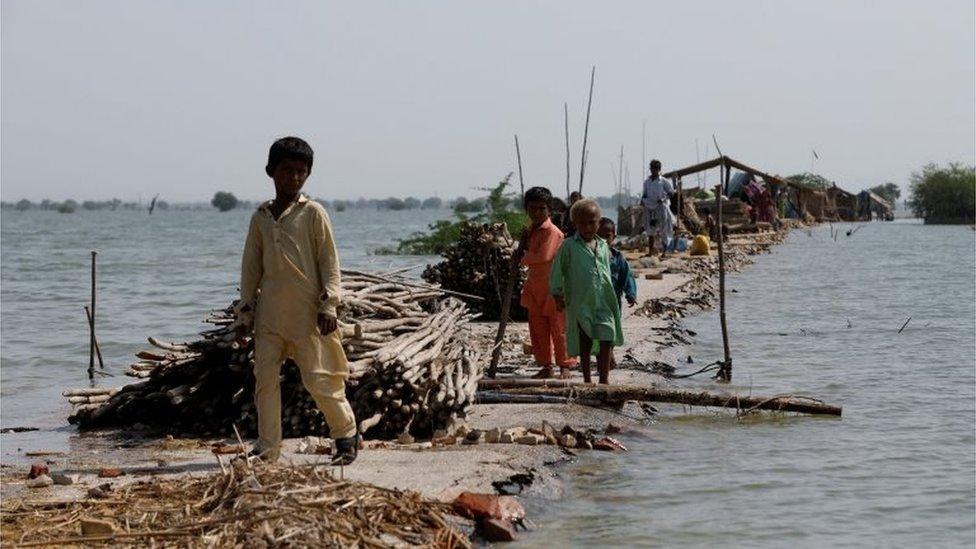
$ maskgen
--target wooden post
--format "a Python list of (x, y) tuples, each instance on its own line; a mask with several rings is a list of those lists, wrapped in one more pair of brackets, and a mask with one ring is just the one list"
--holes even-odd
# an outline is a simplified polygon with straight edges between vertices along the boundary
[(568, 117), (568, 103), (564, 103), (564, 114), (565, 136), (566, 158), (566, 199), (569, 200), (569, 195), (571, 194), (570, 185), (570, 149), (569, 140)]
[(683, 205), (683, 187), (682, 178), (679, 174), (676, 179), (677, 179), (676, 190), (677, 188), (677, 216), (676, 214), (677, 222), (677, 229), (681, 229), (683, 227), (682, 223)]
[(589, 94), (584, 132), (583, 147), (581, 155), (581, 168), (579, 186), (578, 191), (582, 194), (587, 152), (586, 148), (587, 144), (588, 132), (593, 90), (595, 75), (595, 66), (593, 66), (591, 70), (591, 80)]
[(90, 358), (88, 371), (89, 379), (93, 381), (95, 369), (95, 331), (96, 297), (96, 261), (97, 251), (91, 250), (91, 287), (90, 320), (89, 324), (90, 330)]
[(732, 360), (730, 354), (730, 350), (726, 317), (725, 292), (724, 237), (722, 208), (723, 186), (728, 184), (730, 169), (724, 162), (719, 169), (725, 168), (725, 185), (722, 184), (721, 171), (720, 175), (720, 183), (716, 188), (717, 208), (717, 219), (719, 278), (719, 309), (724, 355), (724, 360), (716, 375), (717, 379), (724, 382), (730, 382), (732, 378)]
[(491, 358), (487, 374), (490, 379), (496, 376), (497, 367), (500, 361), (502, 350), (502, 346), (509, 316), (512, 298), (516, 279), (519, 275), (521, 257), (523, 252), (521, 240), (512, 257), (508, 270), (508, 276), (502, 298), (499, 322), (492, 350)]
[[(99, 345), (96, 338), (94, 342), (95, 352), (98, 359), (99, 366), (101, 370), (104, 370), (104, 364), (102, 356)], [(94, 329), (94, 324), (92, 315), (90, 310), (88, 306), (85, 306), (84, 308), (89, 325), (91, 331)]]
[(621, 204), (620, 201), (620, 195), (623, 191), (623, 165), (624, 147), (622, 144), (621, 146), (619, 158), (618, 179), (617, 186), (617, 205), (619, 210)]
[(523, 201), (525, 192), (524, 185), (522, 167), (520, 151), (519, 143), (517, 133), (515, 136), (515, 145), (517, 156), (518, 169), (519, 173), (519, 178), (521, 193), (521, 197)]

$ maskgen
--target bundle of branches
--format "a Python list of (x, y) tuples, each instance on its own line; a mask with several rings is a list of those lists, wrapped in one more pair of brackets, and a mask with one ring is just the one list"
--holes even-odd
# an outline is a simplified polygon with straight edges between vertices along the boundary
[[(351, 367), (346, 392), (365, 436), (388, 439), (405, 432), (424, 437), (462, 417), (473, 398), (481, 375), (480, 356), (471, 345), (466, 323), (471, 317), (465, 304), (436, 288), (391, 277), (352, 271), (343, 271), (343, 301), (339, 311), (341, 337)], [(64, 393), (76, 407), (68, 420), (85, 428), (142, 424), (182, 434), (231, 434), (235, 424), (244, 434), (256, 433), (256, 412), (254, 406), (253, 337), (241, 334), (232, 306), (206, 319), (217, 327), (202, 333), (202, 339), (186, 343), (170, 343), (148, 338), (155, 349), (137, 352), (140, 361), (132, 364), (126, 374), (146, 379), (113, 392), (84, 390)], [(297, 366), (289, 360), (282, 368), (281, 382), (284, 432), (286, 436), (326, 435), (329, 427), (301, 382)]]
[(126, 505), (106, 505), (110, 500), (89, 499), (77, 501), (33, 504), (5, 499), (2, 511), (2, 541), (4, 545), (84, 546), (98, 543), (163, 547), (273, 547), (344, 546), (389, 547), (418, 546), (471, 547), (470, 539), (456, 526), (463, 523), (452, 515), (450, 505), (427, 500), (414, 492), (400, 492), (358, 482), (338, 480), (325, 469), (312, 466), (282, 467), (234, 463), (224, 472), (206, 476), (169, 479), (156, 478), (125, 487), (123, 498)]
[[(483, 298), (480, 300), (467, 299), (468, 306), (479, 313), (484, 320), (499, 320), (502, 297), (516, 243), (509, 233), (505, 223), (476, 224), (466, 223), (461, 226), (459, 238), (442, 253), (443, 261), (427, 267), (423, 274), (423, 279), (447, 289), (462, 291)], [(510, 317), (517, 320), (524, 320), (527, 312), (518, 304), (524, 277), (524, 272), (517, 281), (513, 293)]]

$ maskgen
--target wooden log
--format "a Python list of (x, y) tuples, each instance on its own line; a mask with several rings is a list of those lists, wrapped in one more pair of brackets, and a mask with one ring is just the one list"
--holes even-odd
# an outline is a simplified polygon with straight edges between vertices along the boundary
[(481, 379), (478, 384), (478, 389), (485, 390), (503, 388), (536, 387), (565, 387), (581, 385), (590, 385), (580, 381), (556, 379), (511, 378), (497, 378), (495, 379)]
[(781, 395), (770, 397), (711, 392), (682, 389), (620, 385), (579, 385), (570, 387), (527, 387), (504, 389), (507, 394), (564, 396), (604, 402), (608, 404), (621, 404), (628, 400), (656, 402), (665, 402), (688, 405), (733, 408), (740, 410), (760, 410), (783, 411), (840, 416), (843, 408), (809, 398), (790, 395)]

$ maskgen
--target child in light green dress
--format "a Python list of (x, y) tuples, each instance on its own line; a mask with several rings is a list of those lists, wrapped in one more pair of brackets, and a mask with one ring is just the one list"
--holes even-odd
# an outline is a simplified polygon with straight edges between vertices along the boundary
[(554, 260), (550, 275), (550, 293), (554, 296), (558, 309), (566, 311), (566, 327), (567, 349), (570, 356), (579, 356), (585, 383), (591, 383), (590, 356), (594, 342), (598, 342), (597, 369), (600, 383), (608, 384), (612, 346), (623, 345), (620, 306), (613, 286), (610, 269), (610, 251), (608, 243), (597, 235), (601, 214), (599, 206), (594, 200), (579, 200), (571, 209), (570, 216), (577, 232), (564, 241)]

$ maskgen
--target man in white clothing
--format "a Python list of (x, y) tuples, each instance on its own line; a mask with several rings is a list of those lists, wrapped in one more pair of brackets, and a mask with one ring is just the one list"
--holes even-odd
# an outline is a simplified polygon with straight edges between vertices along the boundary
[(675, 191), (673, 184), (667, 179), (660, 177), (661, 162), (655, 159), (650, 162), (650, 175), (643, 183), (642, 203), (644, 210), (644, 226), (648, 239), (648, 256), (653, 256), (655, 236), (660, 236), (662, 245), (662, 258), (666, 252), (668, 241), (672, 238), (675, 219), (670, 209), (670, 199)]

